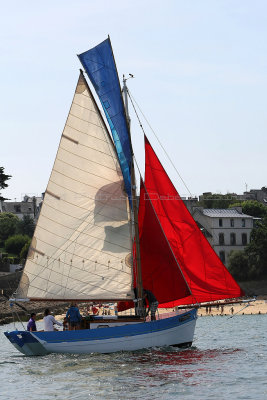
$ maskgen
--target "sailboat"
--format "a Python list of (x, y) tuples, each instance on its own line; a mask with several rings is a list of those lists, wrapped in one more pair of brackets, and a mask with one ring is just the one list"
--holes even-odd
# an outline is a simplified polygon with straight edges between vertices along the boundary
[[(217, 256), (195, 222), (171, 181), (146, 136), (144, 138), (145, 160), (145, 177), (140, 179), (140, 197), (137, 203), (135, 170), (128, 115), (126, 78), (122, 94), (110, 38), (78, 56), (102, 106), (109, 130), (83, 72), (80, 72), (71, 107), (64, 128), (21, 280), (12, 301), (57, 301), (83, 303), (117, 303), (119, 311), (135, 306), (136, 315), (122, 314), (111, 316), (91, 316), (83, 318), (81, 330), (43, 331), (30, 332), (23, 330), (8, 331), (4, 334), (20, 352), (28, 356), (52, 353), (107, 353), (119, 351), (130, 351), (159, 346), (191, 346), (193, 339), (197, 316), (197, 307), (202, 303), (242, 297), (244, 293)], [(149, 290), (156, 296), (160, 308), (176, 308), (170, 313), (161, 313), (152, 321), (146, 314), (143, 298), (143, 289)], [(180, 310), (181, 305), (188, 306)]]

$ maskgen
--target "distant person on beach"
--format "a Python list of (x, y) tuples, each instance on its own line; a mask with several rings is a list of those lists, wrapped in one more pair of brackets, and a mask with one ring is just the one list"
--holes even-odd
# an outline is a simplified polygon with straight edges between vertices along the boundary
[(27, 331), (34, 332), (32, 331), (37, 331), (35, 320), (36, 319), (36, 315), (35, 313), (31, 313), (31, 315), (27, 325)]
[(71, 305), (66, 314), (66, 317), (68, 321), (69, 325), (69, 330), (77, 330), (81, 329), (81, 322), (82, 318), (80, 314), (79, 309), (76, 304), (77, 303), (71, 303)]
[(51, 314), (49, 309), (46, 309), (44, 313), (44, 331), (53, 331), (55, 330), (54, 327), (55, 324), (60, 326), (64, 325), (60, 322), (56, 321), (55, 317), (52, 315)]

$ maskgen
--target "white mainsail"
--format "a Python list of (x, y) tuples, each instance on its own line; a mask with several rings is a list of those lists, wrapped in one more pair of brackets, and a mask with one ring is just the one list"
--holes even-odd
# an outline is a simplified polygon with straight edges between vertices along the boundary
[(16, 298), (67, 300), (122, 300), (134, 298), (132, 283), (131, 241), (128, 199), (124, 191), (124, 183), (114, 147), (93, 97), (81, 72), (69, 114), (63, 131), (56, 158), (47, 188), (26, 264), (19, 287), (16, 294)]

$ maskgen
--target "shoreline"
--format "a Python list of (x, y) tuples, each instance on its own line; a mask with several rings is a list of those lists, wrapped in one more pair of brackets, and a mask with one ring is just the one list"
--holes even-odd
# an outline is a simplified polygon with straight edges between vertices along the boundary
[[(238, 303), (231, 305), (222, 305), (211, 307), (211, 311), (208, 307), (208, 311), (205, 306), (198, 309), (198, 316), (201, 317), (215, 316), (250, 315), (267, 315), (267, 300), (263, 299), (264, 300), (259, 300), (253, 301), (249, 303)], [(220, 307), (223, 306), (223, 309)], [(233, 312), (232, 310), (233, 307)]]
[[(15, 321), (19, 321), (19, 317), (24, 323), (29, 319), (29, 315), (34, 311), (37, 315), (37, 319), (38, 321), (43, 319), (43, 314), (45, 309), (48, 308), (53, 312), (55, 318), (63, 319), (69, 307), (69, 303), (38, 302), (24, 303), (22, 306), (25, 310), (14, 304), (11, 310), (8, 300), (0, 298), (0, 325), (7, 324), (13, 322), (13, 315), (16, 316)], [(222, 303), (209, 307), (203, 306), (198, 308), (198, 317), (228, 316), (237, 315), (267, 315), (267, 296), (263, 296), (263, 298), (249, 303), (238, 303), (231, 305), (225, 305)], [(161, 314), (168, 313), (175, 310), (175, 308), (163, 309), (158, 309), (160, 315)], [(82, 303), (78, 306), (82, 315), (87, 306)], [(114, 311), (110, 309), (111, 315), (114, 315)], [(102, 315), (102, 309), (100, 309), (99, 315)], [(127, 313), (134, 313), (129, 310)]]

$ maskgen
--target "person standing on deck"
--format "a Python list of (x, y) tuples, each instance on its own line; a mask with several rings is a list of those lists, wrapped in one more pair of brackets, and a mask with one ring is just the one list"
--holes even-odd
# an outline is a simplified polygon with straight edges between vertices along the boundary
[(52, 315), (51, 314), (49, 309), (46, 309), (44, 313), (44, 331), (54, 331), (54, 325), (56, 324), (60, 326), (64, 325), (60, 322), (56, 321), (55, 317)]
[(143, 290), (143, 295), (144, 299), (148, 301), (148, 303), (149, 307), (146, 315), (148, 315), (150, 310), (151, 316), (151, 321), (156, 320), (155, 314), (158, 307), (158, 302), (156, 298), (152, 292), (148, 290), (144, 289)]
[(76, 304), (75, 303), (71, 303), (71, 305), (69, 309), (66, 314), (66, 317), (69, 323), (69, 330), (77, 330), (81, 329), (80, 323), (81, 323), (82, 318), (80, 314), (79, 310)]
[(27, 331), (34, 332), (32, 331), (37, 331), (35, 320), (36, 319), (36, 315), (35, 313), (31, 313), (31, 315), (27, 325)]

